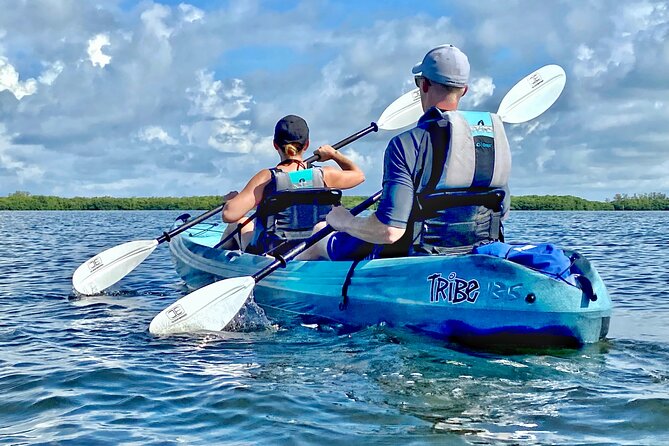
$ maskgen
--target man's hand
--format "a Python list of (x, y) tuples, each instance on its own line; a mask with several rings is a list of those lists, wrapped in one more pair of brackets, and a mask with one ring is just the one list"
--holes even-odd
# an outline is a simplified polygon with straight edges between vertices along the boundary
[(338, 231), (345, 231), (350, 227), (351, 223), (355, 217), (349, 212), (349, 210), (342, 206), (336, 206), (330, 211), (326, 217), (326, 220), (328, 224)]

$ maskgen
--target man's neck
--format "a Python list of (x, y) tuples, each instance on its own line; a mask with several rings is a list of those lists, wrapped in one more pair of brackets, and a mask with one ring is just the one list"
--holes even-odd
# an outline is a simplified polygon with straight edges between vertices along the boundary
[(457, 110), (458, 106), (458, 101), (450, 98), (449, 98), (439, 101), (432, 105), (443, 111), (452, 111)]

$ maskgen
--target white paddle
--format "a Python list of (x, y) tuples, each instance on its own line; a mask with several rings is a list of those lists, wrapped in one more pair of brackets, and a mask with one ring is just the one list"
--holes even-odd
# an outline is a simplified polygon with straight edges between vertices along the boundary
[[(76, 269), (72, 277), (73, 287), (79, 293), (85, 295), (97, 294), (114, 284), (131, 272), (151, 254), (159, 244), (170, 240), (177, 235), (195, 225), (221, 212), (224, 205), (220, 205), (216, 208), (203, 214), (171, 231), (151, 240), (141, 240), (128, 242), (108, 249), (91, 258)], [(420, 107), (419, 103), (407, 108), (405, 94), (388, 106), (381, 115), (377, 123), (373, 122), (366, 128), (333, 145), (333, 149), (337, 150), (368, 134), (380, 130), (395, 130), (406, 126), (405, 114), (415, 115), (413, 108)], [(315, 155), (305, 160), (306, 164), (319, 160)]]
[[(153, 318), (148, 329), (151, 333), (160, 335), (208, 330), (213, 331), (220, 331), (231, 321), (251, 295), (256, 283), (279, 268), (334, 230), (329, 225), (299, 244), (264, 268), (253, 275), (228, 279), (215, 282), (183, 297), (165, 309)], [(545, 111), (556, 101), (563, 89), (566, 82), (564, 70), (556, 65), (548, 65), (534, 72), (515, 85), (503, 99), (497, 113), (504, 122), (522, 123), (535, 118)], [(415, 109), (420, 107), (420, 101), (415, 100), (412, 91), (395, 100), (394, 105), (399, 105), (386, 116), (387, 109), (382, 115), (397, 125), (406, 126), (416, 121), (408, 122), (407, 116), (420, 117)], [(356, 215), (373, 204), (382, 195), (380, 191), (351, 210), (352, 215)]]
[[(517, 83), (505, 96), (502, 100), (497, 113), (505, 123), (523, 123), (535, 118), (544, 112), (557, 100), (564, 88), (566, 81), (566, 75), (562, 67), (555, 65), (547, 65), (530, 74)], [(400, 97), (393, 103), (394, 107), (386, 109), (379, 119), (392, 119), (398, 129), (413, 124), (422, 116), (423, 112), (420, 102), (420, 93), (418, 87)]]

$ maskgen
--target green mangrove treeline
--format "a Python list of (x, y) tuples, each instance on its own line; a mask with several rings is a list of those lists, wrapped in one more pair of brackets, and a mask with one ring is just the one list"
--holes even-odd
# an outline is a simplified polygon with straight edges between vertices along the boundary
[(6, 197), (0, 197), (0, 210), (179, 210), (212, 209), (222, 203), (222, 196), (172, 197), (139, 197), (125, 198), (103, 197), (83, 197), (65, 198), (53, 196), (35, 195), (25, 192), (16, 192)]
[(542, 196), (534, 195), (511, 197), (511, 206), (512, 210), (669, 210), (669, 197), (662, 193), (649, 193), (647, 194), (636, 194), (632, 195), (624, 194), (616, 194), (613, 199), (608, 199), (603, 202), (586, 200), (578, 197), (570, 196), (558, 196), (550, 195)]
[[(35, 195), (19, 191), (4, 197), (0, 197), (0, 210), (196, 210), (213, 209), (222, 202), (222, 196), (170, 197), (139, 197), (125, 198), (103, 197), (83, 197), (65, 198), (53, 196)], [(650, 193), (636, 195), (616, 194), (614, 198), (603, 202), (587, 200), (572, 196), (539, 195), (517, 196), (511, 197), (511, 209), (516, 210), (669, 210), (669, 197), (662, 193)], [(343, 205), (350, 208), (359, 203), (367, 197), (360, 196), (344, 196)]]

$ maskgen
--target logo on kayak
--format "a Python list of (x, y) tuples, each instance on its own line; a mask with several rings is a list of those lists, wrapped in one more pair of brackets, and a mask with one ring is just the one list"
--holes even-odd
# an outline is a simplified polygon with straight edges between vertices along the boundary
[(466, 280), (458, 278), (455, 272), (451, 272), (446, 279), (439, 273), (431, 274), (427, 279), (430, 283), (430, 302), (438, 302), (442, 300), (453, 304), (457, 304), (465, 302), (471, 303), (475, 303), (479, 295), (480, 284), (476, 279)]
[(176, 322), (186, 316), (186, 312), (184, 308), (179, 304), (178, 304), (168, 310), (166, 314), (168, 318), (172, 323)]

